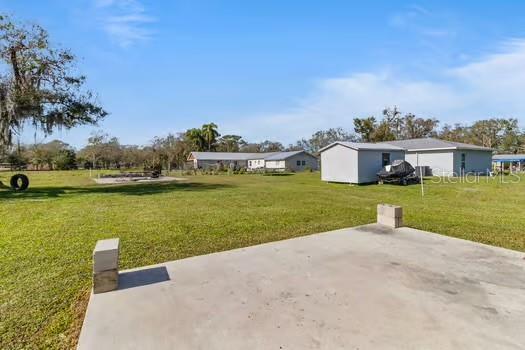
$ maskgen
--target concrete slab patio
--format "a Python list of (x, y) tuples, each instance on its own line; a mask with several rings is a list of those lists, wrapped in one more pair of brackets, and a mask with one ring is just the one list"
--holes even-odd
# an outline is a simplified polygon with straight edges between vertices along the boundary
[(79, 349), (393, 349), (521, 349), (525, 347), (525, 254), (408, 228), (392, 229), (377, 225), (367, 225), (214, 254), (190, 258), (153, 266), (121, 272), (119, 290), (101, 294), (92, 294), (78, 344)]

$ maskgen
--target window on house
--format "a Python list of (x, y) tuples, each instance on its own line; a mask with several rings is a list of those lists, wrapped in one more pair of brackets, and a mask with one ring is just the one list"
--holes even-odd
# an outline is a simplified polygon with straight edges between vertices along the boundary
[(466, 155), (467, 154), (463, 153), (461, 155), (461, 172), (463, 173), (465, 172), (466, 164)]
[(248, 161), (248, 164), (251, 168), (252, 164), (252, 161)]
[(389, 164), (390, 164), (390, 153), (382, 153), (382, 165), (383, 167)]
[(300, 166), (301, 165), (301, 161), (299, 160), (297, 160), (296, 164), (298, 165), (296, 166)]
[(305, 166), (306, 165), (306, 161), (304, 160), (302, 160), (301, 163), (302, 166)]

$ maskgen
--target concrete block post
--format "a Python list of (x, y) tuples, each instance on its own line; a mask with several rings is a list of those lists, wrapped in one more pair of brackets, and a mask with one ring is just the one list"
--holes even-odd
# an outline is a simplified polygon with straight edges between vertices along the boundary
[(116, 290), (118, 287), (118, 272), (119, 250), (119, 238), (112, 239), (100, 240), (97, 243), (93, 252), (93, 292), (96, 294)]
[(388, 204), (378, 204), (377, 209), (377, 223), (379, 224), (388, 226), (394, 228), (403, 227), (403, 212), (402, 207)]

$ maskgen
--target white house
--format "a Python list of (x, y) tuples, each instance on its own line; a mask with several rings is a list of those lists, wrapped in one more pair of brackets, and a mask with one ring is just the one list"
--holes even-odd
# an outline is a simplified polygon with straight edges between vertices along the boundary
[(255, 171), (265, 169), (266, 164), (265, 160), (266, 158), (279, 153), (281, 152), (266, 152), (264, 153), (254, 153), (250, 154), (250, 156), (247, 161), (247, 166), (246, 166), (249, 171)]
[(289, 152), (279, 152), (275, 154), (269, 156), (264, 159), (265, 163), (265, 168), (270, 170), (285, 171), (303, 171), (308, 169), (313, 170), (318, 170), (318, 162), (317, 158), (310, 154), (304, 151), (291, 151)]
[(405, 149), (405, 160), (415, 167), (420, 166), (426, 166), (430, 167), (432, 174), (426, 175), (445, 176), (460, 176), (466, 173), (488, 173), (492, 167), (492, 149), (475, 145), (441, 140), (432, 138), (420, 138), (418, 139), (391, 141), (380, 143), (400, 147)]
[(194, 169), (199, 169), (206, 168), (220, 164), (221, 164), (225, 167), (235, 166), (238, 167), (247, 167), (247, 163), (248, 159), (256, 157), (256, 153), (225, 152), (191, 152), (188, 157), (188, 161), (192, 163)]
[(304, 151), (294, 151), (290, 152), (277, 152), (255, 153), (227, 152), (191, 152), (187, 160), (191, 162), (194, 169), (201, 169), (221, 165), (226, 168), (233, 167), (239, 168), (240, 167), (253, 171), (264, 169), (276, 171), (302, 171), (307, 169), (318, 170), (318, 165), (317, 158), (310, 154)]
[(377, 180), (377, 173), (383, 166), (388, 164), (397, 159), (404, 159), (405, 155), (404, 149), (396, 146), (385, 144), (346, 142), (335, 142), (321, 149), (321, 178), (323, 181), (347, 183), (371, 183)]

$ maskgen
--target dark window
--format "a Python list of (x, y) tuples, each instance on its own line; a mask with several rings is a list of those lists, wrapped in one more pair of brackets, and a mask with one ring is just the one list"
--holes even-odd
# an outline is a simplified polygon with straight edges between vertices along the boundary
[(304, 166), (306, 165), (306, 161), (304, 160), (302, 160), (301, 165)]
[(386, 165), (390, 164), (390, 153), (382, 153), (382, 166), (386, 166)]
[(465, 170), (466, 166), (466, 155), (467, 154), (463, 153), (461, 155), (461, 168), (462, 174)]
[(301, 165), (301, 161), (299, 160), (297, 160), (296, 164), (298, 165), (296, 166), (300, 166)]

